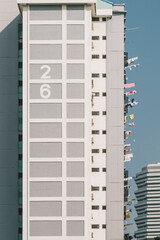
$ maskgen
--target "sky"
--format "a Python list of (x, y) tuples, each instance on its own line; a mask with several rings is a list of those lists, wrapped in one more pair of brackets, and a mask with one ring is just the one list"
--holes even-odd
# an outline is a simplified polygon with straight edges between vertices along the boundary
[[(148, 164), (160, 162), (160, 107), (159, 103), (160, 95), (160, 35), (159, 18), (160, 0), (113, 0), (112, 3), (125, 3), (125, 8), (127, 12), (127, 19), (125, 24), (126, 28), (126, 36), (125, 49), (129, 54), (129, 58), (136, 57), (140, 58), (135, 62), (141, 65), (131, 71), (127, 69), (128, 83), (136, 82), (135, 89), (129, 89), (132, 90), (136, 90), (137, 94), (133, 95), (134, 99), (140, 103), (128, 112), (135, 115), (134, 123), (135, 121), (135, 127), (126, 128), (126, 130), (132, 130), (132, 133), (126, 143), (131, 143), (134, 156), (131, 162), (125, 164), (125, 165), (129, 171), (129, 176), (135, 176), (137, 172), (140, 172), (142, 167)], [(133, 192), (137, 189), (133, 180), (131, 180), (130, 198), (133, 198)], [(133, 234), (135, 228), (134, 224), (126, 229), (128, 233)], [(135, 212), (131, 213), (131, 219), (127, 222), (133, 222), (133, 218), (135, 217)], [(128, 30), (132, 28), (139, 28), (135, 30)]]

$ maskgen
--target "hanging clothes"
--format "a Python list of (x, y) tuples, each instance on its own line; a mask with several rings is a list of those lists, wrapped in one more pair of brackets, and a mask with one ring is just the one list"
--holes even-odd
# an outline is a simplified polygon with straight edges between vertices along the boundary
[(124, 84), (125, 89), (126, 88), (130, 88), (135, 87), (135, 83), (127, 83), (129, 84)]
[(133, 90), (133, 91), (126, 92), (125, 95), (127, 96), (135, 94), (137, 91)]

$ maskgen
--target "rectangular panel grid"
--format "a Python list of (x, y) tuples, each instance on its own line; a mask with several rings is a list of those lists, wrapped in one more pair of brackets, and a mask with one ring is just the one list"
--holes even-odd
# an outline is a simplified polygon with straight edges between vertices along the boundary
[[(53, 13), (56, 13), (57, 19), (55, 22), (51, 18), (51, 10), (42, 5), (36, 7), (32, 6), (30, 15), (30, 6), (28, 9), (28, 42), (27, 46), (28, 52), (28, 84), (27, 82), (28, 94), (27, 98), (28, 104), (28, 123), (27, 127), (28, 147), (28, 205), (27, 209), (28, 215), (28, 238), (25, 240), (36, 240), (41, 236), (47, 240), (49, 237), (69, 240), (71, 235), (75, 240), (81, 238), (81, 240), (88, 239), (89, 237), (87, 224), (89, 219), (85, 220), (88, 213), (89, 192), (87, 195), (88, 187), (85, 181), (89, 174), (86, 174), (87, 168), (90, 172), (89, 161), (90, 161), (89, 152), (87, 148), (89, 139), (86, 134), (89, 121), (87, 111), (90, 104), (87, 92), (89, 72), (86, 65), (88, 60), (86, 56), (90, 45), (88, 39), (86, 39), (87, 27), (84, 19), (92, 13), (86, 10), (86, 6), (70, 6), (68, 7), (69, 15), (67, 13), (67, 6), (63, 5), (59, 8), (53, 8)], [(55, 30), (54, 26), (59, 28), (57, 40), (52, 34)], [(78, 93), (76, 97), (72, 92), (72, 89), (68, 92), (69, 87), (73, 87)], [(48, 38), (41, 33), (43, 29), (48, 33)], [(74, 11), (74, 19), (67, 17), (71, 14), (72, 10)], [(51, 171), (50, 167), (57, 167), (57, 172)], [(76, 20), (76, 8), (78, 9), (78, 17)], [(53, 57), (51, 51), (56, 47)], [(54, 130), (54, 124), (60, 128)], [(79, 28), (80, 32), (79, 35), (75, 35)], [(49, 11), (49, 19), (47, 19), (47, 11)], [(43, 12), (41, 20), (39, 12)], [(71, 29), (75, 30), (72, 37)], [(75, 59), (79, 60), (75, 65)], [(81, 129), (76, 129), (79, 125)], [(51, 207), (51, 212), (47, 209)], [(54, 208), (57, 204), (58, 209)], [(61, 43), (58, 39), (62, 39)], [(73, 133), (75, 127), (76, 132)], [(40, 213), (37, 209), (41, 209)], [(51, 126), (51, 131), (48, 130)], [(44, 206), (43, 210), (40, 208)]]

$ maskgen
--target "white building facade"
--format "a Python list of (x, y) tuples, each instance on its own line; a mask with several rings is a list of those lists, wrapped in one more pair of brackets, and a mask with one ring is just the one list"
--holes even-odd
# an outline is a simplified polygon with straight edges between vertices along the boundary
[[(0, 199), (0, 203), (3, 214), (8, 211), (8, 218), (3, 218), (2, 238), (6, 240), (55, 240), (87, 240), (91, 239), (100, 240), (121, 240), (125, 237), (123, 232), (124, 224), (124, 90), (124, 20), (125, 16), (124, 5), (113, 5), (110, 1), (92, 0), (22, 0), (14, 1), (6, 0), (3, 4), (3, 10), (0, 14), (0, 26), (2, 31), (0, 37), (0, 47), (4, 50), (0, 56), (1, 65), (0, 80), (2, 97), (7, 94), (4, 104), (0, 110), (2, 132), (6, 129), (6, 135), (9, 139), (0, 150), (0, 156), (6, 161), (0, 162), (0, 167), (5, 167), (7, 172), (1, 178), (2, 185), (1, 191), (4, 198)], [(23, 85), (21, 90), (23, 102), (22, 108), (18, 111), (18, 92), (16, 88), (18, 84), (18, 48), (18, 25), (21, 21), (18, 13), (17, 2), (22, 16), (23, 32)], [(23, 111), (23, 130), (18, 128), (18, 114)], [(23, 202), (18, 203), (18, 185), (23, 195)], [(21, 142), (23, 134), (23, 151), (19, 151), (18, 140), (19, 134)], [(23, 155), (23, 168), (21, 173), (18, 169), (17, 158), (22, 162)], [(23, 189), (18, 183), (16, 176), (22, 177), (23, 172)], [(12, 48), (8, 48), (10, 40), (14, 44)], [(11, 124), (4, 119), (15, 119)], [(18, 233), (18, 225), (22, 220), (23, 226), (19, 225)], [(5, 208), (5, 197), (8, 202)], [(14, 83), (9, 82), (14, 78)], [(6, 186), (2, 183), (6, 181), (7, 174)]]
[(154, 239), (159, 236), (160, 236), (160, 206), (159, 208), (160, 200), (160, 190), (159, 192), (160, 186), (160, 163), (156, 163), (158, 164), (150, 164), (143, 168), (141, 172), (137, 174), (136, 175), (136, 182), (138, 190), (135, 193), (137, 199), (137, 203), (135, 206), (138, 215), (135, 219), (138, 228), (136, 232), (135, 232), (137, 240)]

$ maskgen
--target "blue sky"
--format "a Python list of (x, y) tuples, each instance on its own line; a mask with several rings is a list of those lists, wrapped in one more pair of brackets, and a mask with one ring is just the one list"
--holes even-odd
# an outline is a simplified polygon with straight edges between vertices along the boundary
[[(139, 56), (138, 64), (139, 62), (141, 67), (135, 68), (131, 71), (127, 70), (128, 79), (128, 83), (135, 81), (137, 93), (133, 98), (140, 103), (129, 112), (135, 114), (135, 127), (126, 128), (133, 131), (127, 142), (132, 144), (132, 147), (134, 155), (132, 162), (126, 164), (131, 176), (133, 176), (140, 171), (142, 167), (150, 163), (157, 163), (160, 159), (160, 109), (159, 100), (160, 96), (159, 92), (160, 86), (160, 35), (159, 18), (160, 0), (113, 0), (114, 3), (126, 3), (127, 19), (125, 24), (128, 29), (138, 27), (139, 29), (131, 31), (127, 29), (126, 33), (127, 39), (126, 38), (125, 50), (129, 52), (129, 58)], [(133, 197), (133, 192), (136, 188), (132, 179), (130, 193)], [(133, 233), (135, 227), (132, 226), (128, 228), (128, 233)], [(133, 217), (136, 213), (131, 213), (132, 217), (130, 222), (133, 222)], [(132, 142), (134, 138), (137, 142)]]

